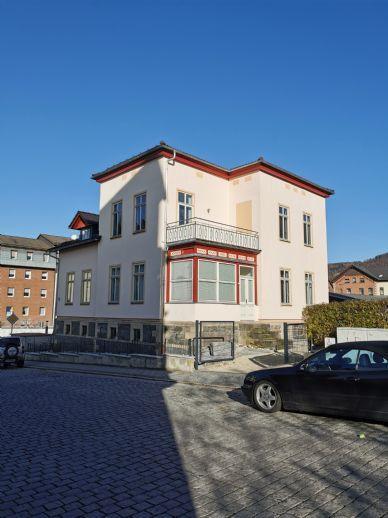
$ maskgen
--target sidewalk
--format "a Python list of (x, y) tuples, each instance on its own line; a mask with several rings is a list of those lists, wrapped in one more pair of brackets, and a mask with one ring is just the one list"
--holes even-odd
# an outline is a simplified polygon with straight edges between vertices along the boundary
[[(163, 382), (178, 383), (206, 386), (235, 388), (240, 387), (246, 374), (235, 372), (214, 372), (206, 370), (201, 370), (190, 372), (167, 372), (163, 370), (157, 370), (130, 368), (103, 366), (99, 366), (83, 364), (68, 364), (51, 362), (35, 361), (26, 361), (25, 368), (59, 372), (64, 372), (84, 374), (110, 376)], [(253, 363), (251, 371), (256, 369)]]

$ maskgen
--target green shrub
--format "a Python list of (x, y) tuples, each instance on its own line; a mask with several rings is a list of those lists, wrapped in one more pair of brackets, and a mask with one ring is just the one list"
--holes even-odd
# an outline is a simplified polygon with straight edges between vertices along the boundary
[(318, 344), (323, 342), (325, 337), (335, 337), (337, 327), (353, 327), (376, 328), (388, 328), (388, 300), (354, 300), (345, 302), (338, 302), (308, 306), (303, 310), (303, 315), (307, 328), (308, 337), (312, 339), (314, 343)]

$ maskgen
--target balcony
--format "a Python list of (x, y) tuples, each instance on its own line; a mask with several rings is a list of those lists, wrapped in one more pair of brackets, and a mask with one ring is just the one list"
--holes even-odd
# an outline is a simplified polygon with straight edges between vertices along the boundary
[(177, 245), (192, 242), (198, 242), (221, 245), (227, 247), (257, 251), (259, 250), (259, 237), (257, 232), (252, 231), (199, 218), (192, 218), (185, 223), (180, 225), (179, 222), (171, 223), (167, 225), (166, 234), (166, 241), (168, 246)]

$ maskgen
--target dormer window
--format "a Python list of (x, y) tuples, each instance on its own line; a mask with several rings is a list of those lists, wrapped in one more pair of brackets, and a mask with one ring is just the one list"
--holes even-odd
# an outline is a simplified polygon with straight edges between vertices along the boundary
[(90, 238), (91, 236), (91, 228), (89, 227), (87, 227), (82, 229), (81, 228), (79, 237), (81, 240), (85, 240)]

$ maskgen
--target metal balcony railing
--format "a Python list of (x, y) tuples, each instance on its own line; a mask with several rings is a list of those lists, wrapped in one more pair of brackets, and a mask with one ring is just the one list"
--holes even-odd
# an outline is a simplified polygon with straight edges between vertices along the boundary
[(259, 237), (257, 232), (199, 218), (192, 218), (182, 225), (177, 222), (171, 223), (167, 225), (166, 234), (166, 239), (167, 245), (172, 245), (194, 241), (206, 243), (222, 245), (251, 250), (259, 250)]

